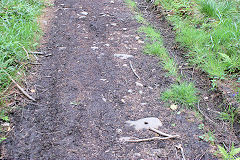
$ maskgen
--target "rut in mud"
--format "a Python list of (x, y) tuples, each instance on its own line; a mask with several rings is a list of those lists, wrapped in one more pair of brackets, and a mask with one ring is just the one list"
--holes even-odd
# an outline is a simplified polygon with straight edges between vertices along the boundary
[[(14, 128), (4, 146), (4, 159), (114, 159), (179, 159), (175, 145), (181, 144), (187, 159), (214, 159), (210, 152), (211, 148), (209, 144), (201, 141), (198, 137), (204, 133), (197, 127), (200, 123), (189, 110), (178, 113), (170, 110), (159, 98), (159, 94), (171, 85), (175, 81), (166, 75), (166, 71), (161, 68), (157, 57), (142, 54), (143, 39), (138, 37), (137, 30), (140, 25), (135, 21), (129, 8), (120, 0), (111, 1), (107, 0), (55, 0), (54, 14), (50, 31), (46, 35), (50, 40), (39, 49), (46, 54), (52, 55), (42, 59), (43, 66), (38, 69), (38, 79), (35, 83), (37, 90), (37, 103), (32, 103), (14, 112), (13, 117)], [(148, 131), (136, 131), (132, 128), (124, 126), (126, 121), (140, 119), (146, 117), (157, 117), (164, 125), (158, 129), (167, 133), (181, 135), (181, 139), (155, 141), (139, 143), (123, 143), (118, 140), (122, 137), (150, 137), (155, 135)], [(125, 59), (115, 56), (119, 54), (127, 54), (133, 56)], [(130, 61), (141, 79), (137, 78), (129, 65)], [(211, 99), (209, 104), (213, 104)]]

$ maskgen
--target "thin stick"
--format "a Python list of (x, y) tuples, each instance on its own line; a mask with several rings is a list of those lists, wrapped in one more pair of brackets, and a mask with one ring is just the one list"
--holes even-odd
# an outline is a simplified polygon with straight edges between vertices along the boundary
[(171, 135), (160, 131), (154, 128), (149, 128), (149, 130), (150, 130), (157, 133), (158, 134), (163, 136), (170, 137), (178, 138), (181, 136), (177, 135)]
[(208, 116), (204, 115), (205, 114), (201, 111), (199, 103), (200, 103), (200, 99), (198, 102), (198, 109), (201, 114), (215, 125), (217, 125), (214, 121), (209, 118)]
[(129, 142), (143, 142), (157, 140), (165, 140), (169, 139), (178, 138), (174, 136), (171, 137), (155, 137), (143, 139), (129, 140), (126, 141)]
[(184, 151), (181, 145), (182, 144), (176, 145), (176, 148), (179, 149), (180, 149), (182, 155), (182, 159), (185, 160), (187, 160), (185, 158)]
[(30, 52), (31, 54), (44, 55), (44, 53), (42, 52)]
[(28, 94), (21, 86), (17, 84), (15, 80), (4, 70), (2, 68), (2, 70), (9, 78), (18, 88), (25, 96), (31, 100), (36, 101), (33, 97)]
[(22, 46), (23, 50), (26, 52), (28, 60), (30, 58), (29, 55), (28, 51)]
[(136, 72), (136, 70), (134, 69), (132, 64), (130, 60), (129, 62), (131, 69), (136, 77), (139, 79), (140, 79), (140, 78)]

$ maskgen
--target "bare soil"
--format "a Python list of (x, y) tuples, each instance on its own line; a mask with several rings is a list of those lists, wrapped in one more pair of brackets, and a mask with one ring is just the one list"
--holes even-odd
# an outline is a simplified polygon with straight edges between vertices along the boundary
[[(122, 0), (111, 1), (107, 0), (56, 0), (53, 9), (53, 18), (50, 24), (51, 28), (45, 35), (49, 40), (38, 50), (46, 53), (41, 60), (42, 66), (32, 71), (37, 75), (32, 85), (36, 87), (36, 94), (37, 102), (31, 103), (13, 112), (11, 120), (14, 127), (2, 147), (3, 159), (10, 160), (31, 159), (35, 160), (46, 159), (65, 159), (69, 160), (88, 159), (181, 159), (181, 154), (177, 151), (175, 146), (181, 144), (183, 148), (186, 159), (217, 159), (212, 153), (213, 149), (210, 144), (199, 139), (204, 132), (197, 127), (203, 122), (195, 117), (195, 113), (181, 105), (177, 111), (172, 111), (167, 103), (163, 103), (160, 99), (160, 93), (164, 91), (175, 82), (173, 78), (166, 76), (167, 72), (160, 66), (158, 57), (144, 55), (142, 50), (144, 38), (136, 32), (140, 26), (134, 19), (134, 15)], [(135, 143), (120, 142), (118, 138), (129, 136), (145, 138), (155, 136), (149, 131), (137, 131), (125, 125), (126, 120), (136, 120), (147, 117), (158, 117), (164, 125), (159, 130), (171, 134), (178, 134), (182, 137), (178, 139)], [(200, 92), (201, 97), (209, 97), (207, 101), (202, 99), (200, 105), (204, 111), (211, 110), (222, 103), (222, 98), (216, 93), (209, 92), (210, 83), (203, 72), (190, 70), (182, 71), (187, 81), (194, 81)], [(165, 21), (157, 21), (148, 16), (150, 12), (145, 14), (163, 34), (166, 47), (175, 58), (178, 64), (183, 66), (187, 64), (181, 56), (183, 52), (179, 49), (175, 48), (174, 33), (171, 26)], [(224, 122), (218, 122), (223, 130), (216, 130), (216, 135), (219, 140), (224, 140), (229, 143), (235, 140), (233, 134), (226, 130), (227, 126)], [(114, 54), (128, 54), (134, 57), (127, 59), (122, 59), (114, 56)], [(135, 76), (129, 64), (130, 60), (141, 79)], [(206, 127), (213, 128), (214, 124), (206, 122)], [(142, 86), (136, 85), (136, 81), (142, 84)], [(211, 118), (211, 112), (205, 113)], [(138, 36), (142, 37), (139, 42)]]

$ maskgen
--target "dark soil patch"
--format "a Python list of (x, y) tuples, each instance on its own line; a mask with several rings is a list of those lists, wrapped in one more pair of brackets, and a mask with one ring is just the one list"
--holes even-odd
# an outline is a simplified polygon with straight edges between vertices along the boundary
[[(175, 81), (171, 78), (165, 76), (166, 72), (159, 65), (158, 58), (142, 54), (142, 44), (136, 40), (137, 30), (140, 25), (136, 23), (130, 10), (125, 5), (122, 0), (117, 0), (113, 3), (108, 0), (94, 0), (90, 1), (80, 0), (56, 0), (54, 10), (54, 17), (50, 31), (46, 34), (50, 39), (40, 50), (45, 53), (53, 55), (42, 59), (43, 66), (38, 69), (37, 81), (33, 83), (37, 89), (37, 103), (30, 103), (13, 113), (12, 120), (14, 127), (7, 140), (3, 145), (5, 159), (114, 159), (179, 159), (175, 145), (182, 144), (187, 159), (214, 159), (209, 144), (202, 141), (198, 138), (204, 132), (197, 127), (201, 122), (195, 118), (193, 113), (188, 110), (181, 110), (180, 114), (169, 109), (168, 105), (159, 100), (159, 93), (165, 90)], [(172, 134), (176, 133), (182, 135), (180, 139), (139, 143), (120, 143), (119, 138), (127, 136), (142, 137), (152, 137), (152, 133), (148, 131), (136, 131), (124, 125), (127, 120), (134, 120), (153, 116), (159, 118), (163, 123), (162, 131)], [(204, 96), (210, 96), (209, 101), (200, 103), (200, 107), (207, 105), (211, 107), (221, 103), (217, 97), (211, 97), (207, 91), (206, 81), (199, 72), (193, 72), (193, 78)], [(171, 49), (175, 40), (168, 37), (175, 36), (167, 22), (160, 22), (159, 28), (165, 29), (166, 46), (176, 58), (179, 64), (184, 63), (180, 57), (178, 51)], [(131, 54), (134, 58), (126, 59), (115, 58), (113, 54)], [(129, 65), (129, 60), (131, 60), (141, 79), (136, 78)], [(187, 71), (183, 73), (192, 75), (192, 71)], [(136, 82), (143, 84), (143, 86), (136, 86)]]

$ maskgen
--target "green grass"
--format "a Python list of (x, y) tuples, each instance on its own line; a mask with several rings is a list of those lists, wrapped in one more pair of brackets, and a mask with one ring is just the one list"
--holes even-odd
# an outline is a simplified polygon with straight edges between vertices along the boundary
[(173, 84), (170, 89), (169, 89), (162, 93), (161, 98), (162, 100), (167, 101), (173, 102), (175, 103), (179, 103), (183, 105), (185, 105), (189, 107), (192, 107), (198, 102), (197, 91), (195, 88), (193, 83), (188, 83), (184, 82), (184, 83), (177, 85), (179, 84)]
[(131, 9), (135, 10), (137, 7), (136, 3), (132, 0), (125, 0), (125, 2)]
[(141, 32), (145, 33), (146, 39), (150, 42), (146, 44), (144, 48), (144, 53), (158, 56), (161, 60), (161, 62), (160, 62), (164, 69), (168, 71), (168, 75), (171, 76), (177, 77), (177, 67), (173, 59), (171, 58), (170, 58), (169, 54), (163, 44), (163, 41), (160, 33), (150, 26), (143, 26), (139, 28), (139, 32)]
[(229, 107), (222, 112), (220, 112), (218, 119), (226, 121), (229, 121), (231, 125), (232, 128), (235, 120), (236, 114), (237, 113), (233, 110), (235, 109), (230, 106), (227, 106)]
[[(37, 17), (41, 14), (41, 10), (44, 6), (44, 0), (1, 0), (0, 3), (0, 99), (1, 97), (0, 106), (0, 117), (1, 121), (7, 122), (9, 119), (6, 110), (8, 110), (5, 103), (7, 100), (7, 93), (5, 93), (11, 82), (11, 81), (4, 71), (8, 72), (15, 80), (19, 80), (22, 75), (21, 73), (26, 69), (26, 65), (30, 61), (31, 57), (28, 53), (28, 51), (34, 51), (38, 45), (38, 42), (40, 38), (42, 33), (40, 29), (39, 25), (37, 21)], [(5, 137), (1, 137), (0, 142), (6, 139)], [(3, 131), (1, 131), (1, 136), (3, 135)]]
[[(165, 9), (169, 10), (173, 10), (175, 14), (167, 17), (175, 26), (174, 28), (176, 31), (176, 41), (180, 42), (182, 46), (188, 49), (189, 53), (187, 56), (190, 63), (196, 65), (207, 73), (212, 77), (225, 78), (231, 76), (238, 75), (240, 70), (240, 25), (240, 21), (239, 2), (235, 1), (211, 0), (197, 0), (193, 1), (187, 0), (180, 0), (176, 1), (172, 0), (163, 0), (161, 1), (155, 1), (156, 4), (161, 4)], [(182, 6), (187, 13), (186, 15), (181, 14)]]
[(139, 31), (145, 33), (146, 37), (151, 41), (157, 41), (163, 43), (162, 39), (161, 34), (152, 27), (150, 26), (143, 26), (139, 28)]
[(240, 153), (240, 148), (235, 148), (233, 142), (230, 150), (231, 151), (229, 151), (223, 147), (222, 148), (219, 144), (218, 147), (218, 151), (216, 153), (218, 156), (219, 154), (222, 159), (223, 157), (223, 160), (240, 160), (240, 157), (236, 155), (239, 153)]
[(143, 16), (139, 13), (136, 15), (135, 14), (135, 18), (137, 21), (139, 23), (147, 25), (148, 23)]
[[(5, 69), (8, 72), (14, 77), (15, 73), (21, 69), (23, 69), (23, 64), (28, 60), (28, 56), (24, 49), (28, 51), (33, 50), (37, 47), (38, 43), (36, 42), (39, 40), (41, 33), (36, 17), (40, 14), (41, 9), (43, 6), (43, 2), (34, 0), (2, 0), (0, 3), (0, 63), (0, 69)], [(1, 72), (0, 79), (0, 93), (9, 85), (10, 81), (4, 73), (0, 71)]]

